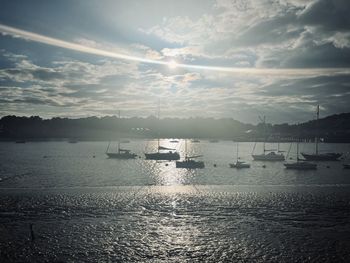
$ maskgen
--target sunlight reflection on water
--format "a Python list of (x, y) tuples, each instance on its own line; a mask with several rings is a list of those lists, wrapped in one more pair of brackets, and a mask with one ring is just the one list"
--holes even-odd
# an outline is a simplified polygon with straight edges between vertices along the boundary
[[(104, 153), (106, 142), (80, 142), (74, 145), (62, 142), (27, 143), (23, 145), (1, 143), (0, 151), (1, 165), (1, 177), (6, 179), (0, 182), (0, 262), (52, 262), (59, 260), (70, 262), (92, 261), (97, 262), (208, 262), (229, 261), (258, 262), (301, 262), (305, 261), (324, 262), (349, 262), (350, 226), (348, 219), (350, 215), (350, 178), (340, 162), (320, 164), (320, 170), (306, 172), (286, 171), (281, 163), (268, 163), (266, 168), (262, 168), (262, 162), (253, 162), (250, 158), (252, 143), (241, 143), (242, 158), (252, 163), (251, 169), (237, 171), (228, 167), (234, 156), (234, 144), (230, 142), (209, 143), (205, 142), (188, 145), (188, 153), (193, 154), (202, 154), (207, 168), (198, 170), (176, 169), (174, 162), (161, 162), (139, 159), (122, 161), (107, 159)], [(126, 146), (141, 156), (147, 151), (155, 150), (157, 142), (133, 141)], [(183, 155), (184, 143), (172, 144), (162, 141), (165, 147), (175, 147)], [(33, 222), (36, 236), (35, 243), (31, 242), (28, 227)], [(324, 145), (345, 151), (349, 151), (349, 145)], [(281, 146), (287, 149), (288, 143)]]

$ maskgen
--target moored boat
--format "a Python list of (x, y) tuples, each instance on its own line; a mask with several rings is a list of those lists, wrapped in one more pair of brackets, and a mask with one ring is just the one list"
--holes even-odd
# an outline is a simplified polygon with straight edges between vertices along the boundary
[(191, 158), (197, 158), (195, 157), (185, 157), (185, 160), (183, 161), (176, 161), (176, 168), (196, 169), (199, 168), (199, 169), (204, 168), (205, 168), (204, 162), (202, 161), (196, 161)]
[(350, 169), (350, 164), (343, 164), (343, 168), (346, 169)]
[[(166, 147), (160, 145), (160, 140), (159, 135), (158, 133), (157, 144), (157, 151), (155, 152), (149, 153), (145, 153), (145, 156), (146, 160), (168, 160), (166, 161), (179, 160), (180, 158), (180, 154), (174, 149)], [(160, 103), (159, 101), (158, 108), (158, 122), (160, 118)]]
[[(252, 154), (252, 158), (256, 161), (284, 161), (285, 159), (285, 158), (284, 154), (279, 151), (279, 146), (278, 148), (278, 152), (275, 152), (275, 150), (267, 150), (265, 146), (266, 144), (266, 117), (264, 116), (263, 118), (259, 117), (263, 124), (264, 130), (263, 153), (259, 154)], [(256, 144), (255, 144), (253, 149), (253, 153), (254, 153), (255, 148)]]
[(185, 140), (185, 159), (182, 161), (176, 161), (176, 168), (196, 169), (201, 169), (205, 167), (204, 162), (202, 161), (197, 161), (193, 159), (197, 158), (202, 157), (202, 155), (192, 156), (188, 156), (187, 153), (187, 140)]
[[(317, 169), (317, 164), (306, 161), (299, 158), (299, 139), (297, 142), (297, 151), (296, 156), (297, 154), (297, 160), (296, 162), (288, 163), (284, 163), (284, 165), (286, 169), (303, 170), (313, 170)], [(289, 155), (289, 152), (288, 153)]]
[(110, 144), (110, 142), (108, 145), (105, 153), (109, 158), (114, 159), (135, 159), (137, 156), (137, 154), (131, 152), (131, 150), (125, 149), (120, 148), (120, 142), (118, 141), (117, 151), (115, 152), (109, 152)]
[(247, 163), (243, 161), (239, 161), (239, 144), (237, 141), (236, 154), (236, 161), (235, 163), (231, 163), (229, 164), (230, 168), (234, 168), (238, 169), (245, 168), (250, 168), (250, 164)]
[(240, 161), (236, 161), (235, 163), (230, 163), (229, 166), (230, 164), (230, 168), (234, 168), (238, 169), (245, 168), (250, 168), (250, 164)]
[(252, 156), (254, 160), (259, 161), (283, 161), (285, 160), (285, 156), (282, 154), (277, 153), (273, 152), (268, 152), (270, 153), (257, 154), (253, 154)]
[(297, 161), (299, 162), (289, 163), (285, 163), (284, 165), (286, 169), (304, 170), (313, 170), (317, 169), (317, 164), (304, 161)]
[(169, 160), (167, 161), (175, 160), (179, 160), (180, 158), (180, 156), (178, 152), (174, 151), (169, 151), (163, 152), (159, 150), (159, 146), (158, 148), (158, 151), (153, 153), (145, 153), (145, 158), (148, 160)]
[[(319, 141), (318, 134), (316, 134), (315, 139), (315, 152), (312, 154), (305, 153), (301, 153), (302, 156), (308, 161), (337, 161), (342, 155), (342, 153), (334, 153), (330, 152), (326, 153), (319, 153), (319, 149), (318, 145)], [(317, 105), (316, 116), (316, 123), (315, 123), (317, 126), (319, 119), (319, 105)]]

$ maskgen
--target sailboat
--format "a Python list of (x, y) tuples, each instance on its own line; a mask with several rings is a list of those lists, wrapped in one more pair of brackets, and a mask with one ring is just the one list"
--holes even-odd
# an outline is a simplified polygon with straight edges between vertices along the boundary
[(244, 168), (250, 168), (250, 164), (246, 163), (242, 161), (239, 161), (239, 144), (237, 141), (237, 151), (236, 156), (237, 158), (235, 163), (231, 163), (229, 164), (231, 168), (235, 168), (239, 169)]
[[(109, 158), (114, 159), (134, 159), (138, 156), (136, 154), (131, 152), (131, 150), (125, 149), (120, 148), (120, 144), (121, 144), (120, 140), (118, 140), (117, 148), (117, 152), (109, 152), (109, 150), (111, 142), (109, 142), (105, 153)], [(120, 119), (120, 112), (119, 110), (118, 118)], [(124, 143), (128, 143), (130, 141), (123, 141)]]
[[(159, 135), (158, 133), (157, 144), (157, 152), (151, 153), (145, 153), (145, 158), (148, 160), (169, 160), (167, 161), (175, 160), (179, 160), (180, 158), (180, 156), (178, 152), (176, 152), (176, 149), (174, 149), (166, 147), (160, 145), (160, 140)], [(159, 101), (158, 108), (158, 122), (160, 119), (160, 103)]]
[[(301, 153), (301, 154), (306, 160), (311, 161), (337, 161), (342, 155), (342, 153), (330, 153), (332, 152), (326, 153), (319, 153), (318, 144), (319, 139), (317, 134), (315, 138), (315, 153), (313, 154)], [(319, 116), (319, 105), (317, 105), (316, 118), (316, 125), (318, 124)]]
[(107, 147), (106, 152), (105, 152), (108, 157), (114, 159), (134, 159), (138, 156), (136, 154), (131, 152), (131, 150), (125, 149), (120, 148), (120, 141), (118, 141), (117, 152), (109, 152), (110, 145), (110, 141)]
[(299, 141), (298, 139), (297, 146), (297, 161), (292, 163), (284, 163), (285, 168), (287, 169), (304, 170), (313, 170), (317, 169), (317, 164), (305, 161), (300, 159), (299, 156)]
[[(279, 151), (280, 152), (276, 152), (273, 150), (267, 150), (265, 146), (266, 144), (266, 118), (264, 115), (263, 119), (259, 117), (261, 120), (263, 124), (264, 130), (264, 136), (263, 149), (263, 153), (261, 154), (252, 154), (253, 159), (259, 161), (283, 161), (285, 160), (285, 156)], [(254, 146), (253, 153), (255, 148), (256, 143)]]
[(175, 160), (179, 160), (180, 158), (180, 156), (178, 152), (176, 152), (176, 149), (160, 146), (159, 137), (158, 139), (157, 148), (157, 152), (151, 153), (145, 153), (145, 158), (148, 160), (169, 160), (167, 161)]
[(188, 156), (187, 153), (187, 141), (185, 138), (185, 159), (182, 161), (176, 161), (176, 168), (196, 169), (198, 168), (200, 169), (205, 167), (204, 162), (202, 161), (196, 161), (193, 159), (200, 157), (202, 157), (202, 155), (192, 156)]

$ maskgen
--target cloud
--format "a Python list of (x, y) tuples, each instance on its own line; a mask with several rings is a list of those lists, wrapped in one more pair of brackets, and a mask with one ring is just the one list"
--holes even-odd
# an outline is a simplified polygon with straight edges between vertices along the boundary
[[(182, 3), (181, 8), (167, 11), (167, 3), (159, 1), (156, 8), (165, 11), (159, 14), (153, 10), (151, 19), (143, 3), (137, 3), (137, 12), (128, 4), (122, 4), (130, 13), (122, 13), (123, 17), (134, 17), (133, 21), (124, 19), (120, 25), (113, 9), (93, 19), (108, 22), (108, 30), (95, 24), (92, 32), (75, 32), (67, 30), (58, 35), (51, 31), (52, 37), (33, 32), (43, 32), (34, 23), (24, 27), (33, 31), (27, 31), (1, 24), (0, 29), (3, 34), (0, 75), (1, 96), (0, 107), (3, 112), (41, 112), (54, 115), (95, 115), (114, 114), (121, 108), (127, 115), (147, 116), (156, 112), (158, 99), (161, 98), (163, 116), (180, 117), (196, 116), (231, 117), (248, 122), (257, 122), (256, 116), (263, 113), (276, 122), (308, 120), (313, 115), (314, 105), (319, 103), (324, 106), (324, 115), (350, 110), (346, 102), (349, 98), (350, 52), (349, 6), (348, 1), (290, 0), (219, 0), (209, 1), (197, 8), (198, 3), (192, 2), (185, 11)], [(31, 49), (44, 47), (35, 43), (47, 44), (55, 55), (49, 59), (44, 55), (33, 57)], [(178, 67), (168, 68), (170, 60), (176, 61)]]
[[(169, 65), (170, 61), (163, 61), (155, 60), (122, 54), (113, 52), (90, 47), (61, 40), (49, 37), (26, 31), (4, 25), (0, 25), (0, 30), (6, 34), (9, 34), (26, 39), (46, 44), (86, 53), (107, 57), (112, 58), (141, 62), (152, 64)], [(340, 69), (338, 73), (337, 69), (329, 70), (311, 68), (307, 70), (290, 69), (262, 68), (252, 68), (228, 67), (212, 66), (191, 64), (177, 63), (177, 67), (188, 69), (197, 70), (223, 71), (226, 72), (244, 74), (267, 74), (278, 75), (282, 74), (289, 75), (303, 75), (328, 74), (332, 71), (335, 74), (340, 74), (349, 73), (350, 69)]]
[(341, 30), (349, 31), (350, 25), (350, 15), (349, 17), (350, 7), (348, 0), (316, 0), (309, 4), (303, 11), (299, 13), (299, 19), (303, 24), (321, 27), (325, 30), (338, 31), (343, 31)]

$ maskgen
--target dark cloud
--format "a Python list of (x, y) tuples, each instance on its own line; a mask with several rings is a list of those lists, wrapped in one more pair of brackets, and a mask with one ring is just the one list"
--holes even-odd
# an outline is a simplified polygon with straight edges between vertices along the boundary
[(249, 46), (256, 46), (266, 44), (280, 44), (291, 39), (297, 38), (303, 30), (302, 28), (296, 28), (289, 31), (287, 27), (292, 24), (295, 24), (296, 20), (296, 13), (287, 13), (280, 16), (273, 17), (259, 22), (251, 26), (246, 30), (236, 36), (237, 38), (233, 41), (232, 45)]
[(349, 0), (317, 0), (308, 6), (304, 11), (300, 13), (299, 17), (299, 21), (304, 24), (308, 25), (319, 26), (326, 30), (334, 30), (332, 31), (347, 30), (347, 32), (350, 28), (350, 4)]
[(331, 42), (326, 44), (320, 45), (314, 44), (310, 46), (306, 47), (302, 47), (284, 55), (285, 56), (284, 60), (281, 64), (282, 67), (301, 68), (317, 68), (324, 67), (328, 68), (341, 67), (350, 67), (350, 48), (336, 48)]

